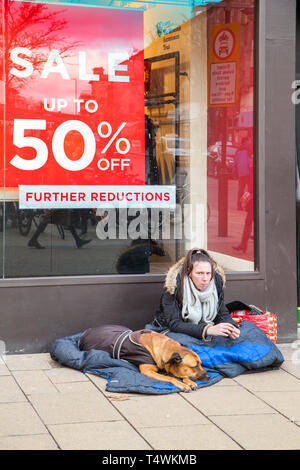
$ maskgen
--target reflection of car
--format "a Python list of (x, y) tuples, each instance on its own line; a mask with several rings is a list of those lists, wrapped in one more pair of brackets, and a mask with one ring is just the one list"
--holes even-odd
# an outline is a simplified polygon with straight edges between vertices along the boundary
[[(222, 164), (222, 142), (217, 142), (208, 148), (207, 161), (207, 169), (208, 175), (217, 177), (220, 175)], [(230, 178), (232, 175), (232, 168), (234, 163), (235, 155), (238, 149), (237, 147), (232, 146), (231, 142), (227, 142), (226, 151), (226, 173)]]

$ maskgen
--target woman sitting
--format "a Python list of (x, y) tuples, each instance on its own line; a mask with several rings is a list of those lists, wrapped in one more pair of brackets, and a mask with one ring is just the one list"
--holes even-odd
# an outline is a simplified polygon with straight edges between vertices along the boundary
[(160, 309), (153, 322), (153, 326), (166, 327), (172, 332), (183, 333), (207, 341), (209, 336), (226, 336), (234, 340), (239, 337), (240, 331), (231, 317), (224, 303), (224, 292), (225, 276), (223, 271), (204, 249), (191, 249), (187, 255), (170, 268), (167, 274), (160, 304)]

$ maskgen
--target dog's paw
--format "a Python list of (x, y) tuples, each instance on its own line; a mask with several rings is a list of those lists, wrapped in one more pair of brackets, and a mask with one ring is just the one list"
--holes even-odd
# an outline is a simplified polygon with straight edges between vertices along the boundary
[(197, 388), (198, 388), (196, 383), (189, 379), (183, 379), (183, 382), (189, 387), (190, 391), (193, 390), (197, 390)]
[(181, 387), (181, 391), (187, 393), (192, 392), (190, 391), (194, 390), (193, 386), (190, 384), (185, 383), (181, 385), (184, 385)]
[(182, 390), (182, 392), (187, 393), (189, 393), (193, 390), (189, 387), (187, 388)]
[(190, 392), (191, 390), (190, 386), (182, 382), (177, 381), (176, 386), (176, 387), (180, 389), (181, 392)]

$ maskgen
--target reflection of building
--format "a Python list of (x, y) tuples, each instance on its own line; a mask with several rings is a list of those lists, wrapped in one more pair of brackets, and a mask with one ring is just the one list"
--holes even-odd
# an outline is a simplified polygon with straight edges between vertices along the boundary
[(104, 68), (102, 67), (97, 67), (93, 69), (93, 73), (98, 75), (99, 77), (99, 81), (95, 82), (96, 81), (90, 81), (89, 83), (91, 87), (91, 91), (90, 95), (102, 106), (106, 109), (108, 108), (108, 104), (111, 97), (110, 97), (108, 92), (107, 91), (108, 75), (104, 73)]

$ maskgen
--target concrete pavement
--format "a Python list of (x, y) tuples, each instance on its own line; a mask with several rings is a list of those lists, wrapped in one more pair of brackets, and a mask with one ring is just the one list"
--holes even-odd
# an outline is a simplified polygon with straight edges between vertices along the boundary
[(224, 379), (215, 385), (188, 393), (176, 393), (168, 395), (116, 394), (105, 391), (106, 380), (97, 376), (85, 374), (62, 366), (52, 360), (48, 353), (4, 356), (0, 365), (0, 450), (51, 450), (111, 450), (129, 450), (133, 452), (139, 450), (149, 451), (162, 450), (186, 451), (209, 449), (213, 450), (300, 449), (300, 343), (278, 345), (286, 360), (279, 370), (242, 375), (232, 379)]

